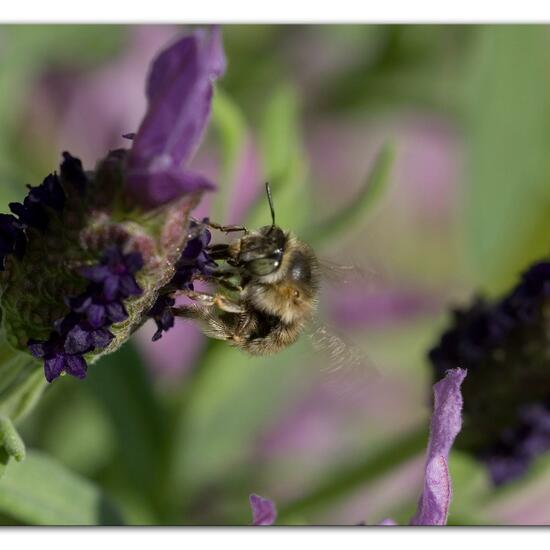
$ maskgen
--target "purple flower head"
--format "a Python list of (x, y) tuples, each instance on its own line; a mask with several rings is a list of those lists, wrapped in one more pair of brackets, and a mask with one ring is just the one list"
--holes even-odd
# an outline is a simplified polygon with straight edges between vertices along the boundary
[(153, 63), (146, 86), (148, 109), (134, 140), (128, 161), (127, 187), (138, 202), (145, 208), (154, 208), (176, 199), (184, 194), (196, 191), (213, 189), (214, 185), (204, 177), (182, 166), (188, 163), (199, 143), (209, 117), (213, 91), (213, 81), (225, 71), (225, 61), (219, 28), (201, 29), (179, 40), (160, 54)]
[(487, 464), (494, 484), (505, 483), (523, 474), (537, 455), (550, 450), (550, 437), (546, 431), (549, 397), (547, 390), (550, 381), (546, 351), (548, 344), (548, 322), (546, 312), (550, 298), (550, 262), (542, 261), (531, 266), (512, 290), (500, 299), (492, 302), (477, 298), (470, 307), (454, 311), (452, 326), (444, 332), (437, 346), (430, 351), (429, 357), (434, 367), (436, 380), (441, 378), (444, 371), (454, 364), (468, 369), (469, 375), (463, 387), (465, 427), (457, 441), (457, 447), (470, 453)]
[(448, 469), (448, 460), (450, 451), (454, 441), (461, 428), (462, 422), (461, 414), (463, 402), (460, 387), (466, 375), (466, 370), (456, 368), (447, 372), (446, 377), (434, 385), (434, 408), (431, 422), (423, 491), (418, 506), (417, 512), (411, 521), (411, 525), (445, 525), (451, 498), (451, 482)]
[(46, 378), (50, 382), (64, 372), (80, 377), (85, 377), (88, 362), (115, 350), (142, 325), (149, 310), (159, 326), (157, 338), (175, 322), (170, 308), (174, 303), (171, 295), (180, 283), (189, 288), (194, 277), (216, 266), (205, 253), (210, 235), (201, 227), (200, 234), (189, 235), (190, 214), (201, 198), (200, 191), (213, 186), (201, 176), (180, 165), (187, 164), (203, 133), (210, 111), (214, 79), (222, 73), (225, 65), (219, 29), (197, 31), (178, 41), (161, 53), (153, 62), (146, 87), (148, 110), (129, 151), (116, 148), (98, 162), (94, 171), (85, 171), (79, 159), (64, 151), (59, 171), (46, 177), (40, 185), (31, 188), (22, 202), (9, 205), (13, 213), (0, 215), (0, 295), (3, 330), (11, 346), (43, 359)]
[(255, 494), (250, 494), (249, 500), (252, 511), (252, 515), (253, 519), (252, 524), (254, 526), (268, 526), (273, 525), (277, 517), (277, 513), (275, 505), (272, 501)]

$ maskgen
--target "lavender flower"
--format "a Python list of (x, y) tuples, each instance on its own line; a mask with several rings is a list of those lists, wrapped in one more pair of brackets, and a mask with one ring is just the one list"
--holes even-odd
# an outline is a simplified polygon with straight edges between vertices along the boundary
[[(434, 407), (430, 427), (430, 436), (428, 446), (423, 489), (418, 505), (416, 513), (411, 520), (410, 525), (442, 526), (446, 524), (452, 495), (451, 481), (448, 468), (449, 455), (454, 441), (462, 426), (462, 419), (461, 415), (463, 402), (461, 392), (461, 386), (466, 374), (465, 370), (457, 368), (448, 371), (443, 379), (434, 385)], [(253, 515), (253, 525), (272, 525), (276, 518), (275, 506), (272, 501), (253, 494), (249, 497)], [(397, 525), (392, 519), (385, 519), (379, 525)]]
[(548, 307), (550, 295), (550, 261), (542, 261), (531, 266), (522, 276), (519, 284), (494, 304), (478, 297), (469, 308), (454, 311), (452, 325), (441, 337), (439, 344), (431, 350), (429, 356), (435, 370), (437, 380), (452, 363), (468, 368), (469, 375), (464, 387), (464, 405), (465, 427), (457, 442), (458, 447), (471, 453), (487, 465), (493, 482), (498, 485), (522, 475), (536, 456), (550, 449), (550, 432), (548, 425), (550, 406), (550, 395), (548, 391)]
[(170, 326), (168, 285), (192, 285), (192, 277), (214, 266), (204, 251), (210, 235), (201, 228), (199, 234), (189, 237), (190, 212), (200, 199), (200, 191), (214, 187), (202, 177), (179, 165), (188, 162), (207, 123), (213, 91), (213, 80), (223, 72), (224, 60), (219, 29), (198, 31), (177, 41), (159, 55), (152, 65), (146, 88), (149, 108), (133, 142), (131, 151), (113, 150), (99, 163), (95, 172), (86, 172), (78, 158), (65, 151), (58, 175), (50, 173), (38, 187), (31, 187), (23, 202), (9, 204), (14, 215), (5, 214), (0, 216), (0, 268), (5, 268), (0, 277), (3, 328), (10, 345), (43, 360), (46, 379), (50, 382), (64, 373), (83, 378), (90, 362), (117, 348), (152, 314), (166, 331)]

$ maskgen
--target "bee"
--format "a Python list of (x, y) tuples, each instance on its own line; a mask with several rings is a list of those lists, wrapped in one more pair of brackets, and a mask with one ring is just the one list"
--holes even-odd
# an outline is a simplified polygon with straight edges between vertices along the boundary
[(191, 291), (185, 293), (194, 303), (172, 309), (174, 315), (195, 321), (206, 336), (224, 341), (251, 355), (269, 355), (274, 354), (291, 345), (298, 339), (313, 316), (317, 305), (320, 283), (320, 264), (312, 248), (289, 231), (285, 231), (276, 225), (275, 212), (270, 186), (266, 182), (266, 190), (271, 216), (271, 224), (250, 232), (243, 226), (225, 226), (207, 222), (208, 226), (226, 233), (242, 232), (243, 236), (227, 244), (216, 244), (208, 247), (207, 252), (211, 259), (224, 261), (224, 267), (216, 270), (205, 280), (216, 283), (217, 291), (213, 294)]

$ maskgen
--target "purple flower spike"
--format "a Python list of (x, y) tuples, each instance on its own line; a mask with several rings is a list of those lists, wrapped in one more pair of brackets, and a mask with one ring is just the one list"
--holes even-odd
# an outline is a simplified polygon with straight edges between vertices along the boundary
[(451, 498), (451, 483), (448, 468), (448, 457), (453, 443), (461, 428), (462, 422), (461, 414), (463, 402), (460, 387), (466, 375), (466, 371), (458, 368), (447, 371), (446, 377), (434, 385), (434, 410), (431, 422), (430, 437), (427, 453), (424, 486), (416, 514), (411, 521), (411, 525), (445, 525)]
[(275, 504), (270, 500), (255, 494), (250, 494), (249, 500), (252, 511), (253, 519), (252, 526), (266, 526), (273, 525), (276, 519), (277, 515)]
[(146, 87), (148, 110), (134, 139), (128, 162), (127, 186), (134, 196), (145, 208), (154, 208), (173, 200), (186, 193), (202, 190), (213, 189), (214, 185), (201, 175), (182, 168), (190, 159), (199, 143), (209, 117), (213, 92), (213, 81), (225, 71), (225, 61), (219, 28), (199, 30), (181, 39), (160, 54), (153, 63)]

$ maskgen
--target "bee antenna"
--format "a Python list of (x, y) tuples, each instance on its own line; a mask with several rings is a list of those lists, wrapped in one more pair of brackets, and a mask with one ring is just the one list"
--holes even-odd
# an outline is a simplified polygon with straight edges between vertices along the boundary
[(272, 221), (272, 226), (275, 226), (275, 213), (271, 189), (269, 182), (266, 182), (265, 184), (267, 196), (271, 213)]

